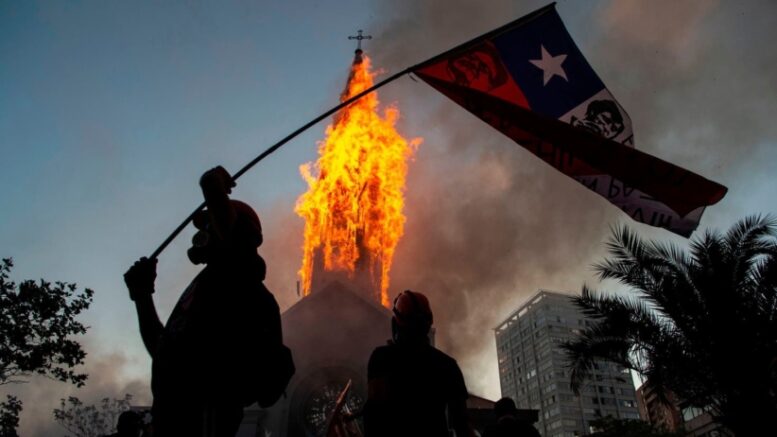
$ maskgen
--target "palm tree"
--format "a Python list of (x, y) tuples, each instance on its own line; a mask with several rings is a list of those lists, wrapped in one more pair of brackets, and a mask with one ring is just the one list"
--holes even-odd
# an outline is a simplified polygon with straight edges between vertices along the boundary
[(660, 395), (672, 391), (689, 406), (711, 409), (714, 419), (739, 436), (777, 435), (777, 223), (773, 217), (754, 216), (741, 220), (724, 234), (710, 231), (691, 241), (687, 251), (674, 245), (642, 240), (626, 227), (615, 229), (608, 245), (610, 258), (595, 267), (600, 279), (615, 279), (633, 290), (627, 295), (597, 293), (585, 287), (575, 301), (584, 314), (596, 320), (578, 339), (565, 345), (571, 368), (571, 385), (576, 394), (591, 372), (596, 360), (603, 359), (618, 363), (643, 375)]

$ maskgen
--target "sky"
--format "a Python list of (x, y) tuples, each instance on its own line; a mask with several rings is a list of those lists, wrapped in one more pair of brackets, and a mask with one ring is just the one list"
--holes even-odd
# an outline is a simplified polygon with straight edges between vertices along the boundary
[[(120, 276), (136, 258), (149, 254), (202, 199), (196, 183), (202, 171), (219, 164), (233, 172), (274, 142), (338, 102), (355, 46), (347, 37), (362, 28), (374, 37), (363, 45), (385, 77), (545, 5), (539, 1), (376, 1), (300, 1), (136, 1), (0, 1), (0, 256), (14, 258), (13, 279), (63, 280), (96, 290), (94, 303), (81, 319), (91, 328), (83, 339), (89, 383), (82, 389), (38, 378), (25, 385), (0, 387), (0, 394), (15, 393), (25, 402), (20, 431), (26, 436), (48, 435), (54, 428), (51, 412), (67, 394), (90, 400), (133, 393), (137, 404), (150, 403), (148, 381), (150, 362), (141, 343), (134, 312)], [(539, 288), (578, 293), (584, 283), (606, 290), (618, 290), (618, 285), (598, 282), (590, 266), (607, 254), (604, 247), (611, 226), (628, 224), (647, 237), (684, 245), (688, 240), (634, 223), (606, 201), (569, 180), (420, 81), (405, 77), (381, 89), (380, 102), (397, 106), (402, 114), (398, 127), (403, 136), (425, 138), (409, 168), (405, 234), (397, 249), (389, 294), (409, 288), (427, 293), (434, 309), (439, 347), (459, 360), (471, 392), (491, 398), (499, 397), (493, 328)], [(705, 212), (700, 228), (724, 229), (748, 214), (777, 212), (777, 122), (777, 52), (772, 45), (777, 33), (777, 5), (772, 2), (672, 1), (559, 1), (557, 8), (573, 39), (633, 121), (637, 147), (728, 186), (728, 196)], [(268, 263), (268, 285), (284, 310), (295, 302), (303, 223), (293, 212), (294, 201), (306, 188), (297, 167), (316, 158), (316, 143), (323, 138), (323, 122), (285, 146), (240, 179), (233, 195), (254, 205), (262, 220), (266, 240), (260, 251)], [(184, 256), (193, 231), (189, 228), (160, 256), (156, 300), (163, 320), (197, 270)]]

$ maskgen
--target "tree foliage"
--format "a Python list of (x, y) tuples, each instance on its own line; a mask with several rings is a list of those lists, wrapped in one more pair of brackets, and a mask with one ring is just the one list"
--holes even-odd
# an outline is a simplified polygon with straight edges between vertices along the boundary
[(72, 437), (97, 437), (107, 435), (114, 432), (119, 415), (123, 412), (130, 409), (132, 396), (127, 393), (123, 399), (117, 399), (103, 398), (98, 405), (92, 404), (86, 405), (76, 397), (70, 397), (66, 400), (61, 398), (60, 408), (53, 411), (56, 422), (68, 431)]
[(644, 374), (659, 396), (673, 391), (686, 405), (711, 408), (716, 420), (739, 435), (754, 435), (767, 429), (777, 436), (777, 422), (772, 420), (777, 411), (777, 274), (777, 223), (771, 217), (750, 217), (740, 221), (725, 233), (707, 232), (691, 242), (687, 251), (673, 245), (644, 241), (626, 227), (615, 230), (608, 246), (610, 258), (596, 266), (600, 279), (614, 279), (630, 287), (635, 297), (601, 294), (585, 288), (576, 300), (583, 313), (598, 321), (583, 331), (579, 338), (565, 346), (571, 365), (571, 384), (576, 391), (589, 376), (595, 360), (604, 359), (616, 362)]
[(86, 354), (82, 349), (80, 344), (69, 337), (84, 334), (88, 328), (74, 318), (91, 305), (93, 290), (77, 291), (76, 284), (61, 282), (50, 283), (42, 279), (37, 282), (30, 280), (24, 281), (17, 285), (8, 278), (13, 265), (11, 259), (3, 259), (0, 265), (0, 385), (23, 381), (34, 373), (82, 386), (87, 375), (75, 372), (74, 367), (83, 363)]
[(15, 396), (7, 395), (7, 399), (6, 402), (0, 402), (0, 437), (19, 437), (16, 431), (19, 421), (19, 414), (22, 408), (22, 403)]
[(685, 432), (681, 431), (671, 432), (654, 426), (647, 422), (641, 420), (627, 419), (616, 419), (611, 416), (607, 416), (596, 420), (591, 421), (591, 425), (598, 430), (589, 435), (592, 437), (681, 437), (685, 436)]
[[(82, 387), (88, 375), (74, 371), (76, 366), (83, 364), (86, 354), (79, 343), (70, 337), (86, 333), (87, 327), (76, 320), (77, 316), (90, 306), (94, 292), (88, 288), (79, 292), (75, 284), (60, 282), (51, 283), (42, 279), (37, 282), (29, 280), (16, 284), (8, 279), (13, 266), (12, 259), (1, 259), (0, 264), (0, 385), (26, 382), (31, 375), (40, 375)], [(9, 395), (7, 403), (0, 403), (0, 431), (4, 437), (16, 435), (15, 429), (18, 424), (18, 416), (23, 404), (16, 398)]]

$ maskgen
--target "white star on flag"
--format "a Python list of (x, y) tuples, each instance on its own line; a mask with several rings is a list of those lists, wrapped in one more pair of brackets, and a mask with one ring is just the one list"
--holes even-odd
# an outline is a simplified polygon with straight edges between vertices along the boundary
[(568, 81), (566, 74), (562, 67), (562, 64), (568, 55), (564, 54), (560, 54), (555, 56), (550, 55), (543, 45), (541, 45), (541, 59), (529, 60), (533, 65), (543, 70), (543, 87), (555, 76), (559, 76)]

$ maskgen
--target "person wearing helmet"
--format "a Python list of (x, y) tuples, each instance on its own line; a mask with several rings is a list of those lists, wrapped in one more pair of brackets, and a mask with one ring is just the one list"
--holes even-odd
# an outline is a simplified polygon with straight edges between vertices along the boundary
[(540, 437), (539, 433), (530, 422), (519, 418), (517, 409), (514, 401), (510, 397), (505, 397), (494, 403), (494, 414), (497, 421), (489, 425), (483, 432), (483, 437)]
[(140, 437), (143, 426), (143, 421), (140, 415), (134, 411), (124, 411), (119, 415), (116, 427), (117, 432), (105, 437)]
[(263, 240), (260, 219), (248, 204), (228, 198), (235, 182), (223, 167), (216, 167), (204, 173), (199, 182), (205, 199), (206, 209), (195, 214), (193, 224), (197, 230), (187, 254), (192, 263), (206, 265), (182, 294), (165, 325), (159, 319), (152, 297), (156, 275), (156, 260), (141, 258), (125, 274), (124, 278), (132, 300), (136, 305), (142, 340), (152, 359), (152, 421), (155, 437), (178, 436), (230, 436), (235, 434), (242, 418), (243, 406), (252, 402), (245, 390), (245, 380), (252, 374), (246, 363), (260, 363), (261, 346), (282, 344), (280, 313), (276, 300), (263, 283), (267, 266), (256, 250)]
[(388, 345), (376, 348), (370, 357), (368, 365), (368, 397), (364, 410), (365, 437), (401, 436), (448, 437), (452, 428), (458, 437), (468, 437), (473, 435), (466, 416), (466, 401), (468, 394), (462, 374), (456, 361), (430, 344), (429, 334), (433, 323), (433, 314), (427, 298), (422, 293), (406, 290), (395, 298), (391, 323), (392, 339)]

